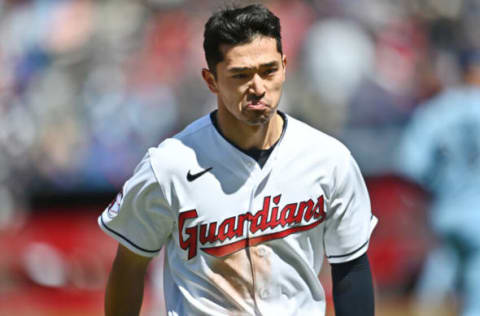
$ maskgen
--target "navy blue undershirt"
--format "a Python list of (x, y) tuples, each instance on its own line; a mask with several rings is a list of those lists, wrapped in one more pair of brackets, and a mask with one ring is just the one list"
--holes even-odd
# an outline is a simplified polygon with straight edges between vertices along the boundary
[(373, 316), (375, 310), (373, 285), (368, 256), (364, 254), (358, 258), (348, 262), (339, 264), (331, 264), (331, 269), (333, 289), (333, 294), (335, 313), (336, 316)]
[[(213, 124), (217, 130), (219, 134), (223, 136), (228, 142), (241, 151), (255, 160), (259, 165), (262, 169), (265, 164), (276, 145), (277, 145), (278, 141), (269, 148), (267, 149), (262, 149), (254, 148), (246, 150), (240, 148), (225, 137), (220, 130), (217, 119), (217, 110), (210, 113), (210, 117)], [(279, 140), (282, 138), (287, 126), (287, 119), (285, 114), (279, 111), (277, 111), (283, 120), (282, 134)]]

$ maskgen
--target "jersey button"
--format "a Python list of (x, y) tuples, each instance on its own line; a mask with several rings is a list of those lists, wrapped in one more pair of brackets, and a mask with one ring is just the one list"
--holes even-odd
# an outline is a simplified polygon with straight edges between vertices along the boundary
[(267, 299), (269, 297), (270, 293), (268, 289), (263, 289), (260, 294), (260, 297), (263, 299)]
[(258, 256), (260, 257), (264, 257), (266, 255), (266, 251), (264, 247), (259, 247), (257, 251)]

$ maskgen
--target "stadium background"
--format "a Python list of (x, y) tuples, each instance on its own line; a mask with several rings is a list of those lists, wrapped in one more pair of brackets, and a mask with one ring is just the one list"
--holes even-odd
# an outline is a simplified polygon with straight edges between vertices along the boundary
[[(202, 47), (203, 24), (213, 9), (230, 2), (202, 0), (0, 0), (0, 316), (101, 315), (104, 287), (116, 245), (97, 228), (96, 217), (114, 196), (148, 148), (179, 131), (189, 122), (214, 108), (215, 100), (201, 80), (200, 69), (205, 65)], [(376, 285), (377, 315), (456, 315), (455, 307), (459, 297), (454, 295), (442, 306), (422, 306), (415, 300), (414, 289), (427, 252), (436, 242), (427, 224), (428, 193), (398, 174), (393, 163), (399, 138), (414, 109), (425, 100), (460, 80), (455, 54), (465, 41), (475, 42), (480, 37), (474, 25), (480, 13), (477, 1), (457, 0), (272, 0), (263, 2), (281, 17), (285, 53), (289, 59), (287, 79), (281, 109), (341, 139), (351, 149), (367, 180), (374, 212), (380, 219), (369, 250)], [(163, 307), (156, 297), (160, 278), (157, 269), (151, 269), (143, 315), (152, 315)], [(329, 292), (328, 270), (322, 274)]]

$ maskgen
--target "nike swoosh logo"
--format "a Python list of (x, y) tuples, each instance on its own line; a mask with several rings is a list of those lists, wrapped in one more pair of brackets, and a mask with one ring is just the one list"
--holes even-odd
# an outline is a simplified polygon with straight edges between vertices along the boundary
[(210, 167), (198, 173), (192, 174), (191, 175), (190, 169), (187, 174), (187, 179), (190, 183), (191, 182), (195, 180), (212, 169), (214, 167)]

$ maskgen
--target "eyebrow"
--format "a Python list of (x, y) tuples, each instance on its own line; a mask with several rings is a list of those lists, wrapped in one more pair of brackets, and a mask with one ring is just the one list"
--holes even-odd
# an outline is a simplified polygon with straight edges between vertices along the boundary
[[(234, 73), (247, 71), (255, 69), (257, 67), (233, 67), (228, 69), (229, 72), (233, 72)], [(259, 68), (267, 68), (271, 67), (278, 66), (278, 61), (271, 61), (273, 62), (265, 63), (260, 65)]]

